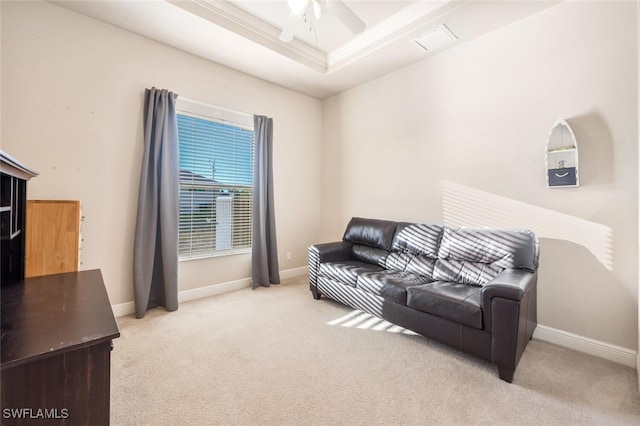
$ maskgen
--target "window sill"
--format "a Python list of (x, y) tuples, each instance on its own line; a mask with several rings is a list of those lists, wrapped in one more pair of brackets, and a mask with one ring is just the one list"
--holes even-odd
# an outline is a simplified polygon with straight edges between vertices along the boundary
[(178, 260), (180, 262), (184, 262), (194, 260), (198, 260), (214, 258), (246, 254), (251, 254), (251, 248), (247, 248), (249, 249), (236, 250), (222, 251), (214, 253), (209, 253), (198, 256), (183, 257), (179, 257)]

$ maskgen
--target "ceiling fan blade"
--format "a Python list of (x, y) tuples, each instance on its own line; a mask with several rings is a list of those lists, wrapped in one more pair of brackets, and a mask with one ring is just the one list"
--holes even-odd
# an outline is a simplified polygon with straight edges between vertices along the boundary
[(303, 16), (293, 13), (290, 13), (287, 21), (279, 37), (279, 41), (287, 42), (291, 41), (293, 38), (298, 25)]
[(329, 12), (334, 15), (344, 23), (350, 30), (352, 32), (357, 34), (363, 32), (366, 27), (366, 23), (357, 15), (341, 0), (326, 0), (326, 6)]

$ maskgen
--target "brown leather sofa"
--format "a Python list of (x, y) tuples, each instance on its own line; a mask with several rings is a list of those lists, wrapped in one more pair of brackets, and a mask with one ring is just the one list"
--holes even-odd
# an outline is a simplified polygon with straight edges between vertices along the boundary
[(527, 230), (470, 229), (362, 218), (353, 218), (348, 224), (342, 241), (309, 246), (309, 265), (310, 289), (315, 299), (320, 299), (322, 295), (373, 315), (496, 364), (501, 379), (511, 383), (516, 367), (537, 325), (536, 293), (539, 250), (536, 235)]

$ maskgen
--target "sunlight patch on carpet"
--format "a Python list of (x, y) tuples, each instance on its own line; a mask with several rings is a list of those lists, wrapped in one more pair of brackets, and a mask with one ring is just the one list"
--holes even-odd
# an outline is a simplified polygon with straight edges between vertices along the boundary
[(393, 324), (387, 321), (365, 312), (359, 310), (355, 310), (343, 316), (334, 320), (328, 322), (327, 325), (378, 331), (382, 331), (412, 335), (418, 335), (414, 332)]

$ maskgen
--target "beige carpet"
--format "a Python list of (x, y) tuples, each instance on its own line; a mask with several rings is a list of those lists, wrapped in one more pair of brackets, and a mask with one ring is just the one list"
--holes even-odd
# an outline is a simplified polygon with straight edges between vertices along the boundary
[(580, 425), (603, 425), (640, 424), (640, 399), (637, 389), (636, 373), (633, 369), (533, 339), (526, 349), (512, 384), (500, 381), (494, 366), (420, 336), (409, 334), (378, 320), (355, 315), (351, 309), (326, 299), (313, 300), (305, 277), (285, 281), (280, 285), (253, 291), (249, 289), (182, 304), (177, 312), (168, 313), (160, 309), (152, 310), (142, 321), (129, 317), (118, 318), (122, 336), (115, 340), (112, 355), (111, 419), (113, 425), (423, 425), (429, 424)]

